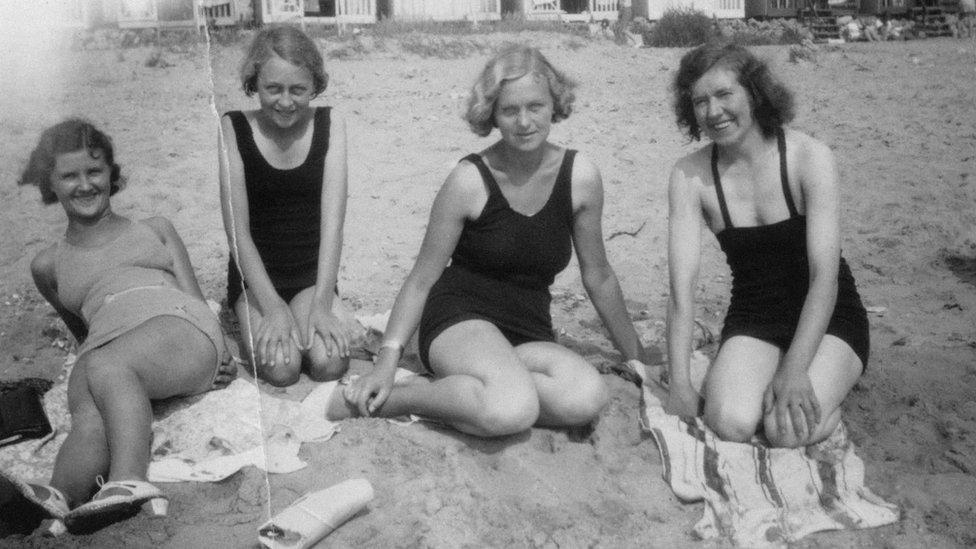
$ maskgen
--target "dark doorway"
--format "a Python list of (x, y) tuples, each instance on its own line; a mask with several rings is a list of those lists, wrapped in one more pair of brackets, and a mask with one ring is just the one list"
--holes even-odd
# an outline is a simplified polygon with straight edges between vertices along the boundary
[(577, 14), (586, 12), (588, 8), (588, 0), (560, 0), (560, 8), (567, 13), (573, 14)]
[(376, 0), (377, 19), (379, 20), (392, 18), (393, 15), (392, 10), (392, 0)]
[(337, 17), (336, 6), (336, 0), (305, 0), (305, 9), (304, 14), (307, 16), (330, 17)]

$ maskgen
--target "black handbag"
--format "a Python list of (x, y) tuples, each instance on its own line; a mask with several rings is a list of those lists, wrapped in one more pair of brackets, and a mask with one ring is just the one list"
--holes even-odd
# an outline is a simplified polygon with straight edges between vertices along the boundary
[(18, 383), (8, 388), (0, 389), (0, 447), (16, 443), (28, 439), (41, 438), (51, 433), (52, 429), (44, 409), (40, 390), (32, 383), (27, 380), (20, 380), (27, 383)]

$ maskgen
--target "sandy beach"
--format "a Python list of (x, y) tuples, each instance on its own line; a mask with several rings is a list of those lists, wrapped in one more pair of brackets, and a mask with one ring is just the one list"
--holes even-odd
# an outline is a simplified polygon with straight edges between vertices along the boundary
[[(843, 250), (870, 313), (872, 348), (867, 372), (844, 404), (845, 421), (866, 467), (866, 484), (877, 494), (901, 508), (900, 522), (871, 530), (818, 533), (798, 542), (795, 547), (959, 547), (976, 545), (976, 65), (976, 42), (948, 39), (822, 46), (815, 61), (792, 63), (786, 45), (755, 48), (797, 93), (798, 115), (793, 126), (831, 145), (841, 172)], [(332, 441), (304, 445), (300, 455), (310, 466), (292, 474), (267, 476), (251, 467), (221, 482), (163, 484), (171, 500), (168, 517), (139, 516), (88, 535), (49, 539), (21, 534), (0, 538), (0, 547), (256, 547), (258, 525), (302, 494), (353, 477), (369, 478), (377, 494), (368, 509), (328, 537), (322, 547), (722, 547), (728, 541), (698, 541), (690, 534), (703, 504), (681, 504), (662, 479), (659, 451), (637, 422), (639, 388), (614, 375), (606, 375), (612, 401), (592, 431), (536, 430), (498, 440), (481, 440), (424, 422), (402, 427), (380, 419), (347, 420)], [(387, 311), (416, 256), (434, 195), (457, 160), (492, 143), (471, 133), (458, 115), (469, 87), (492, 47), (506, 41), (532, 42), (580, 83), (575, 112), (553, 128), (552, 141), (579, 150), (599, 166), (605, 187), (604, 234), (609, 255), (644, 343), (662, 352), (667, 284), (667, 175), (674, 160), (696, 148), (676, 129), (668, 87), (683, 49), (635, 49), (559, 34), (525, 33), (474, 37), (486, 51), (458, 59), (423, 58), (391, 48), (332, 55), (343, 43), (320, 40), (332, 81), (316, 105), (334, 105), (347, 115), (349, 139), (349, 198), (339, 285), (345, 305), (363, 316)], [(245, 42), (225, 44), (190, 44), (161, 50), (163, 63), (147, 66), (154, 48), (58, 50), (59, 68), (0, 79), (0, 213), (0, 381), (30, 376), (57, 380), (71, 346), (56, 315), (34, 288), (28, 267), (32, 256), (62, 235), (65, 221), (59, 206), (42, 207), (36, 190), (15, 184), (42, 129), (68, 115), (86, 116), (111, 135), (129, 187), (113, 198), (114, 210), (136, 219), (160, 214), (172, 220), (185, 241), (205, 295), (218, 302), (223, 299), (228, 253), (218, 198), (216, 113), (254, 105), (240, 90), (236, 72)], [(562, 340), (602, 368), (617, 358), (582, 287), (575, 261), (554, 284), (553, 318)], [(717, 335), (728, 300), (729, 270), (714, 238), (706, 234), (696, 317)], [(297, 400), (313, 388), (305, 379), (287, 390), (262, 389)]]

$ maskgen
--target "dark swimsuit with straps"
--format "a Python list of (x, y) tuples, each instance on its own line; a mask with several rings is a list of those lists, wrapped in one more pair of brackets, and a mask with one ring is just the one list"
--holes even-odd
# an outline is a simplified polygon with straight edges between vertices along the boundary
[[(251, 235), (271, 282), (281, 297), (288, 302), (303, 289), (316, 285), (320, 236), (321, 200), (325, 158), (329, 146), (330, 128), (330, 107), (320, 107), (315, 110), (312, 141), (308, 155), (300, 166), (289, 169), (278, 169), (268, 163), (256, 145), (250, 124), (243, 112), (233, 111), (226, 113), (233, 125), (239, 152), (243, 163)], [(244, 285), (232, 256), (228, 265), (227, 296), (229, 306), (234, 306), (242, 292)]]
[[(790, 217), (777, 223), (751, 227), (733, 227), (725, 200), (717, 165), (717, 149), (712, 145), (711, 168), (725, 228), (716, 235), (732, 272), (731, 300), (722, 332), (722, 343), (734, 336), (744, 335), (773, 343), (786, 352), (792, 341), (809, 286), (809, 270), (806, 235), (806, 217), (798, 213), (791, 195), (787, 172), (785, 132), (780, 128), (777, 132), (782, 187)], [(842, 256), (839, 264), (837, 300), (826, 333), (837, 337), (849, 344), (866, 368), (869, 352), (869, 331), (866, 312), (859, 297), (851, 271)]]
[(429, 369), (429, 348), (434, 339), (449, 327), (466, 320), (481, 319), (493, 323), (513, 346), (532, 341), (554, 341), (550, 308), (551, 296), (548, 290), (556, 275), (568, 265), (572, 254), (573, 213), (571, 195), (571, 178), (575, 150), (566, 150), (549, 199), (540, 211), (530, 216), (514, 211), (507, 202), (490, 170), (479, 155), (473, 154), (463, 158), (478, 168), (489, 194), (485, 207), (477, 219), (466, 221), (449, 265), (431, 289), (424, 307), (419, 329), (419, 349), (422, 362)]

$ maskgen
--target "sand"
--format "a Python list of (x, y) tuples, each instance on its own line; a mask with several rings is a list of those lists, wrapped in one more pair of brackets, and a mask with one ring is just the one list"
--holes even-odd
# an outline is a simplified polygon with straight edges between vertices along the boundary
[[(790, 63), (786, 46), (757, 48), (796, 91), (800, 111), (794, 126), (831, 144), (839, 161), (842, 189), (843, 248), (871, 314), (872, 356), (867, 372), (843, 406), (850, 433), (866, 463), (868, 486), (903, 510), (900, 523), (878, 529), (815, 534), (796, 546), (887, 547), (950, 547), (976, 544), (976, 143), (975, 51), (973, 42), (937, 39), (916, 42), (848, 44), (820, 50), (816, 62)], [(699, 542), (689, 534), (703, 506), (679, 503), (663, 482), (657, 447), (637, 426), (638, 389), (616, 376), (606, 376), (612, 399), (592, 433), (539, 429), (499, 440), (481, 440), (425, 423), (403, 427), (378, 419), (348, 420), (332, 441), (304, 446), (300, 455), (312, 465), (296, 473), (268, 477), (251, 468), (217, 484), (165, 484), (172, 501), (168, 518), (140, 516), (89, 535), (50, 540), (18, 534), (0, 539), (0, 546), (254, 547), (259, 524), (306, 491), (358, 476), (370, 479), (377, 493), (368, 510), (330, 535), (325, 545), (339, 547), (636, 547), (723, 546), (721, 541)], [(207, 298), (223, 299), (227, 246), (219, 215), (215, 112), (254, 104), (239, 91), (235, 76), (242, 45), (191, 45), (162, 52), (165, 63), (146, 67), (151, 48), (61, 51), (62, 71), (1, 81), (0, 178), (0, 380), (29, 376), (57, 378), (71, 344), (30, 280), (29, 259), (63, 232), (64, 216), (59, 206), (42, 207), (35, 190), (14, 184), (41, 129), (72, 113), (89, 117), (113, 136), (129, 187), (113, 199), (114, 209), (132, 217), (167, 216), (181, 232)], [(454, 162), (492, 142), (471, 134), (457, 114), (468, 87), (486, 57), (483, 53), (456, 60), (427, 59), (390, 50), (326, 61), (332, 84), (317, 104), (333, 104), (347, 113), (349, 131), (349, 201), (339, 286), (349, 308), (367, 314), (388, 310), (416, 255), (433, 196)], [(608, 253), (644, 341), (661, 350), (666, 292), (666, 177), (673, 160), (693, 149), (673, 124), (668, 86), (680, 49), (632, 49), (560, 35), (527, 34), (483, 38), (484, 43), (530, 39), (581, 83), (574, 115), (554, 127), (552, 141), (579, 149), (601, 168), (606, 194), (604, 229)], [(564, 341), (601, 366), (616, 358), (584, 293), (575, 261), (554, 284), (553, 317)], [(729, 271), (713, 238), (706, 235), (696, 317), (717, 333), (728, 297)], [(306, 381), (284, 394), (297, 399), (311, 388)]]

